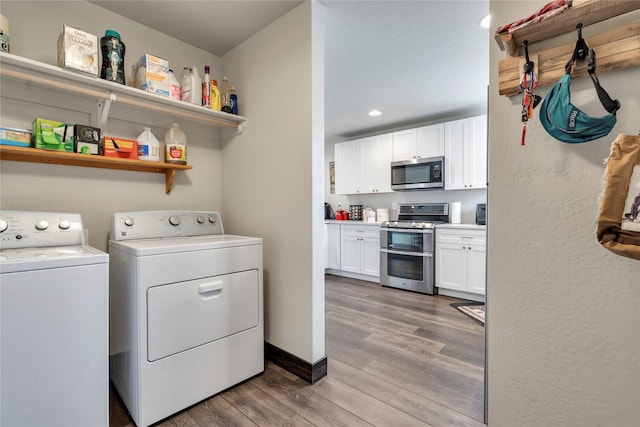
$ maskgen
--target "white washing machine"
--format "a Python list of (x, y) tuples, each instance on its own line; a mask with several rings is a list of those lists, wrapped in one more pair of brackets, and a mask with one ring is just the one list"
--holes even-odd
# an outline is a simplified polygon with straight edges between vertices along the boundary
[(110, 267), (110, 377), (137, 426), (147, 426), (264, 371), (263, 282), (263, 250), (261, 238), (225, 235), (218, 212), (180, 211), (119, 212), (114, 214), (109, 245)]
[(109, 426), (108, 311), (108, 255), (85, 244), (81, 215), (65, 213), (10, 211), (0, 211), (0, 425), (4, 427), (23, 426), (79, 426)]

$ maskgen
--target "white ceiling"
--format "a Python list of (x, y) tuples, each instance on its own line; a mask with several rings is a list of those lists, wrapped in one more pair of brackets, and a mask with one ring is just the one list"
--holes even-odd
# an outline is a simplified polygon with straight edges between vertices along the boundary
[[(358, 1), (324, 0), (325, 14), (325, 135), (327, 142), (346, 138), (485, 110), (488, 83), (490, 30), (479, 27), (479, 21), (490, 12), (488, 0), (416, 0)], [(199, 1), (135, 0), (127, 1), (95, 0), (96, 4), (219, 56), (225, 53), (301, 3), (293, 0), (275, 1), (271, 0)], [(372, 109), (379, 109), (383, 114), (375, 119), (366, 114)]]

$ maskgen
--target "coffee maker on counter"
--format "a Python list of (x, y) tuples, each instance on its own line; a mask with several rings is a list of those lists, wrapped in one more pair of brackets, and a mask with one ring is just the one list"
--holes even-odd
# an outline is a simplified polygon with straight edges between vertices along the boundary
[(332, 208), (330, 204), (325, 202), (324, 205), (324, 219), (327, 220), (331, 220), (335, 218), (335, 216)]

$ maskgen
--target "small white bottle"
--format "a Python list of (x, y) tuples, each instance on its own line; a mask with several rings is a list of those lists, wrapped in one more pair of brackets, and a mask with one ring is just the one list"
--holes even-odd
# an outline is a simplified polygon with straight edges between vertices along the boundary
[(152, 133), (149, 127), (145, 127), (143, 132), (139, 135), (137, 139), (138, 145), (138, 160), (153, 161), (160, 162), (160, 144), (156, 137)]
[(181, 77), (182, 101), (189, 102), (198, 105), (202, 105), (202, 81), (199, 75), (196, 67), (184, 67)]

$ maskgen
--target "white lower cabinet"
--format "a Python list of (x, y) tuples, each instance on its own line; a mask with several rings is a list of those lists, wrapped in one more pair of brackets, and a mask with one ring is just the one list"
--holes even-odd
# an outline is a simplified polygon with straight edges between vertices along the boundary
[(348, 272), (375, 276), (379, 276), (379, 246), (380, 244), (378, 227), (351, 225), (341, 225), (341, 270)]
[(337, 269), (338, 271), (341, 267), (341, 228), (340, 224), (328, 223), (330, 224), (325, 224), (326, 230), (326, 238), (325, 243), (326, 247), (325, 260), (325, 268)]
[(486, 231), (474, 229), (444, 229), (438, 228), (436, 232), (436, 287), (444, 289), (448, 289), (461, 292), (484, 295), (486, 278)]
[(354, 223), (346, 221), (342, 223), (326, 223), (325, 260), (325, 268), (328, 273), (375, 282), (379, 282), (380, 248), (380, 231), (379, 224)]

